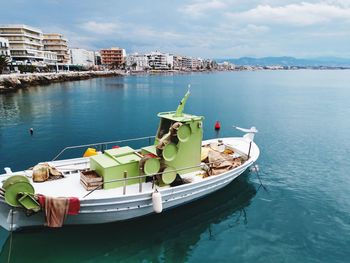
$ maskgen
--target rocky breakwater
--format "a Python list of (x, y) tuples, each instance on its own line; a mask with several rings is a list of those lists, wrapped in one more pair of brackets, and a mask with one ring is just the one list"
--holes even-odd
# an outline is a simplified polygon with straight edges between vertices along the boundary
[(18, 74), (0, 75), (0, 93), (4, 93), (18, 90), (19, 89), (31, 86), (40, 85), (45, 85), (56, 82), (72, 81), (77, 80), (82, 80), (99, 77), (120, 76), (124, 74), (120, 71), (86, 71), (84, 72), (71, 72), (49, 73), (40, 73)]

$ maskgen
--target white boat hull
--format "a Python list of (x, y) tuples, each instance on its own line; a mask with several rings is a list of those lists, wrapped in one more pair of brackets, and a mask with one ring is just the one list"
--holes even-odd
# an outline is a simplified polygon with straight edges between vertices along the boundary
[[(131, 195), (119, 195), (115, 197), (101, 198), (89, 198), (80, 199), (81, 205), (79, 214), (74, 216), (67, 216), (64, 225), (98, 224), (126, 220), (147, 215), (154, 213), (152, 199), (152, 191), (147, 191)], [(204, 197), (226, 186), (251, 166), (257, 159), (259, 155), (259, 150), (254, 142), (251, 149), (251, 156), (243, 165), (219, 175), (208, 177), (202, 180), (174, 187), (162, 188), (158, 189), (162, 197), (162, 202), (163, 210), (170, 209), (196, 200)], [(23, 209), (12, 208), (0, 199), (0, 223), (2, 227), (8, 230), (16, 230), (27, 227), (44, 226), (45, 222), (44, 213), (40, 212), (34, 215), (27, 217)], [(238, 140), (238, 138), (226, 138), (233, 140)], [(203, 144), (210, 142), (206, 140)], [(241, 137), (239, 140), (245, 141)]]

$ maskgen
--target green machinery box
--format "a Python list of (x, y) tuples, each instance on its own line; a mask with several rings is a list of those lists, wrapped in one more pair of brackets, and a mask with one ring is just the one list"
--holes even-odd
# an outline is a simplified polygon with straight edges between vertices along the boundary
[[(117, 179), (124, 179), (124, 172), (127, 172), (127, 177), (135, 177), (140, 175), (139, 164), (140, 158), (136, 153), (135, 155), (135, 150), (127, 146), (125, 147), (118, 148), (116, 149), (106, 150), (104, 154), (101, 154), (90, 157), (90, 169), (96, 171), (99, 175), (103, 177), (104, 185), (104, 189), (109, 189), (124, 186), (124, 181), (113, 182), (109, 183), (107, 182)], [(125, 181), (127, 185), (135, 184), (140, 182), (140, 178), (136, 178)], [(145, 178), (141, 178), (141, 182), (145, 182)]]

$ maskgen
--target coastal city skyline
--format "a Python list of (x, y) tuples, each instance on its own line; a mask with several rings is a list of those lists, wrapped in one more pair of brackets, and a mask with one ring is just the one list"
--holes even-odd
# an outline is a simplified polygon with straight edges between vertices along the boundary
[(267, 0), (263, 1), (225, 1), (221, 0), (205, 1), (179, 1), (172, 3), (158, 1), (150, 3), (141, 1), (137, 4), (117, 3), (110, 1), (95, 3), (91, 1), (86, 1), (79, 3), (65, 1), (36, 1), (35, 5), (28, 2), (15, 0), (2, 3), (3, 10), (9, 10), (0, 17), (0, 24), (25, 24), (42, 29), (45, 32), (57, 32), (63, 34), (69, 41), (69, 45), (73, 48), (77, 47), (92, 50), (97, 50), (117, 46), (125, 48), (128, 53), (138, 52), (145, 53), (155, 50), (195, 57), (216, 58), (227, 58), (247, 56), (257, 57), (270, 56), (292, 56), (304, 58), (327, 56), (344, 57), (350, 57), (348, 46), (350, 39), (350, 34), (347, 29), (350, 22), (350, 3), (346, 1), (282, 1)]

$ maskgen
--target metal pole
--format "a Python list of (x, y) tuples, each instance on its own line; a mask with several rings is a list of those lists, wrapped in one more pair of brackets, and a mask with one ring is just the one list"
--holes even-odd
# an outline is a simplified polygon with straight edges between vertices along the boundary
[(250, 141), (249, 145), (248, 156), (248, 160), (250, 157), (250, 153), (251, 149), (252, 141)]
[(127, 171), (124, 171), (124, 182), (123, 191), (123, 195), (126, 195), (126, 185)]
[(139, 191), (141, 194), (142, 190), (142, 179), (143, 178), (139, 177)]

